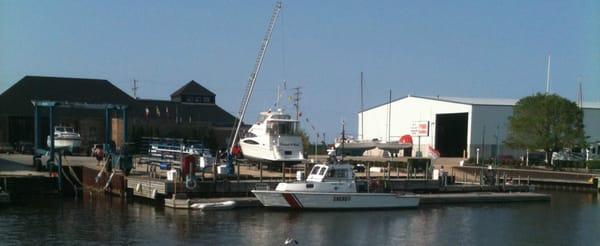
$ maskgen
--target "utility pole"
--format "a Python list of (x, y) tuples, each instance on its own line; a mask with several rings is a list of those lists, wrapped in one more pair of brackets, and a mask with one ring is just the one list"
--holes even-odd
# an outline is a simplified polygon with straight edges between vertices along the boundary
[(296, 112), (296, 120), (299, 120), (300, 114), (300, 110), (299, 108), (301, 96), (302, 92), (300, 91), (301, 87), (296, 87), (291, 89), (294, 90), (293, 96), (293, 100)]
[(550, 71), (551, 57), (549, 53), (547, 61), (547, 70), (546, 87), (546, 94), (549, 94), (550, 92)]
[(581, 75), (577, 76), (578, 87), (577, 100), (577, 106), (580, 108), (582, 108), (583, 101), (582, 88), (582, 79), (583, 79)]
[(137, 84), (137, 80), (135, 78), (133, 81), (133, 88), (132, 86), (133, 94), (133, 95), (135, 99), (139, 98), (137, 96), (137, 92), (138, 88), (139, 88)]
[(360, 108), (361, 106), (361, 121), (360, 123), (361, 125), (360, 140), (364, 140), (364, 112), (363, 93), (363, 83), (364, 85), (363, 78), (363, 72), (361, 72), (360, 75), (360, 83), (361, 89), (360, 93), (361, 103)]

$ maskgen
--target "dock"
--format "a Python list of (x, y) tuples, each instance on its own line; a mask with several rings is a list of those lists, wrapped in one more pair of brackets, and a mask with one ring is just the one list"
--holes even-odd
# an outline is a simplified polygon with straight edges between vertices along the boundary
[[(100, 172), (101, 168), (93, 158), (81, 156), (70, 157), (63, 167), (66, 174), (72, 178), (69, 182), (63, 180), (62, 191), (58, 190), (56, 173), (34, 171), (30, 155), (0, 155), (0, 180), (4, 189), (9, 192), (11, 196), (48, 194), (57, 195), (80, 195), (83, 190), (87, 194), (108, 194), (123, 197), (136, 197), (153, 200), (170, 207), (189, 207), (189, 203), (215, 202), (234, 199), (239, 206), (250, 207), (258, 206), (250, 191), (258, 186), (274, 189), (280, 181), (294, 182), (299, 167), (288, 167), (281, 171), (263, 170), (256, 166), (245, 164), (236, 166), (236, 172), (233, 176), (215, 175), (209, 172), (196, 174), (198, 178), (195, 187), (187, 188), (183, 178), (179, 177), (174, 181), (166, 179), (166, 170), (158, 170), (151, 174), (147, 165), (137, 164), (128, 177), (119, 172), (115, 172), (114, 177), (110, 178), (110, 174)], [(426, 179), (421, 175), (408, 176), (405, 171), (383, 162), (376, 164), (377, 161), (386, 161), (375, 158), (355, 158), (355, 161), (364, 162), (368, 161), (383, 168), (384, 172), (365, 172), (357, 173), (357, 186), (360, 192), (410, 192), (422, 195), (422, 204), (466, 203), (479, 202), (542, 201), (551, 199), (546, 195), (540, 195), (531, 191), (541, 189), (566, 189), (578, 191), (598, 191), (598, 176), (592, 173), (576, 173), (539, 170), (498, 168), (498, 182), (494, 185), (479, 185), (481, 168), (472, 166), (462, 167), (456, 166), (450, 168), (451, 184), (442, 186), (439, 180)], [(402, 158), (396, 158), (399, 164)]]

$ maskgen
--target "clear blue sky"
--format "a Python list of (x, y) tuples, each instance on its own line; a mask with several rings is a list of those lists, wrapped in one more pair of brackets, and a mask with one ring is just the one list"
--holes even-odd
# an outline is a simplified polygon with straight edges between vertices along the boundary
[[(409, 94), (473, 97), (519, 98), (545, 89), (546, 55), (552, 54), (551, 90), (574, 101), (577, 93), (577, 77), (581, 74), (585, 101), (600, 101), (600, 1), (305, 1), (292, 0), (284, 2), (283, 17), (276, 28), (250, 107), (246, 122), (254, 122), (257, 112), (272, 105), (275, 100), (277, 86), (285, 79), (290, 87), (302, 86), (302, 112), (320, 132), (326, 132), (329, 139), (340, 132), (340, 122), (344, 118), (351, 133), (356, 134), (357, 112), (360, 108), (359, 73), (365, 72), (365, 103), (367, 107), (385, 103), (390, 88), (395, 99)], [(0, 92), (5, 90), (25, 75), (63, 76), (107, 79), (131, 95), (132, 79), (140, 81), (139, 97), (167, 100), (169, 94), (190, 80), (196, 80), (217, 94), (217, 104), (235, 115), (240, 105), (240, 98), (251, 70), (275, 1), (12, 1), (0, 0)]]

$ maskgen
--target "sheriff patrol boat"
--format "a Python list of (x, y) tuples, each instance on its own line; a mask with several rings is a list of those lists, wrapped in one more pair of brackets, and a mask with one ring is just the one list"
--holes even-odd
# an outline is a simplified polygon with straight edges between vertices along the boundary
[(339, 164), (316, 164), (312, 169), (306, 181), (290, 183), (279, 183), (275, 190), (253, 190), (251, 191), (265, 207), (280, 207), (298, 209), (306, 208), (311, 209), (358, 209), (381, 208), (401, 208), (418, 207), (420, 199), (418, 195), (410, 194), (378, 193), (357, 192), (357, 188), (353, 170), (351, 165), (347, 164)]

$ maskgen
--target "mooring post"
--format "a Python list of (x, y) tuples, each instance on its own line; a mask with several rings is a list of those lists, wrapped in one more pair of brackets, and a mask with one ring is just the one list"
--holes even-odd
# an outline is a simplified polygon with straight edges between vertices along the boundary
[(387, 173), (387, 177), (389, 181), (391, 179), (390, 175), (391, 177), (390, 173), (391, 171), (390, 167), (390, 163), (388, 160), (387, 167), (387, 171), (386, 169)]
[(128, 130), (127, 123), (128, 125), (127, 113), (127, 109), (125, 106), (123, 109), (122, 107), (123, 121), (123, 136), (124, 146), (127, 143), (128, 139)]
[(238, 158), (235, 158), (235, 164), (237, 167), (237, 179), (238, 187), (239, 189), (240, 177), (240, 167), (239, 163)]
[(284, 174), (286, 174), (285, 169), (285, 162), (283, 162), (282, 165), (282, 182), (285, 182), (286, 175)]
[(62, 168), (62, 153), (65, 153), (63, 152), (59, 152), (58, 161), (58, 188), (59, 192), (62, 192), (62, 174), (61, 176)]
[(259, 162), (259, 180), (262, 184), (263, 180), (263, 173), (262, 162)]
[(410, 180), (411, 173), (410, 172), (410, 162), (408, 161), (407, 160), (406, 169), (407, 180)]
[[(49, 133), (50, 139), (50, 159), (52, 162), (52, 164), (55, 160), (53, 159), (55, 158), (54, 155), (55, 154), (54, 150), (55, 145), (54, 132), (53, 111), (53, 106), (50, 106), (49, 109), (49, 129), (50, 135)], [(50, 168), (49, 168), (50, 170), (52, 169)]]
[(367, 192), (370, 192), (370, 167), (371, 163), (369, 162), (367, 162), (366, 176), (367, 180)]
[(105, 132), (104, 141), (105, 139), (104, 148), (104, 153), (111, 153), (112, 151), (110, 148), (110, 139), (111, 135), (110, 126), (110, 119), (109, 108), (107, 107), (105, 107)]
[(215, 160), (215, 164), (213, 166), (213, 183), (215, 184), (215, 188), (216, 188), (216, 184), (218, 172), (217, 167), (217, 163)]
[(37, 155), (36, 152), (39, 147), (40, 147), (39, 141), (40, 136), (39, 121), (39, 113), (37, 104), (35, 104), (34, 109), (34, 157)]
[[(307, 177), (308, 175), (308, 163), (306, 162), (304, 162), (304, 177)], [(316, 164), (316, 161), (315, 162)]]

